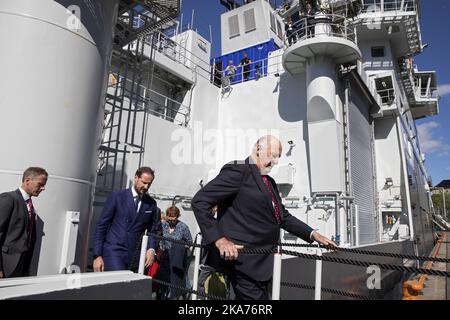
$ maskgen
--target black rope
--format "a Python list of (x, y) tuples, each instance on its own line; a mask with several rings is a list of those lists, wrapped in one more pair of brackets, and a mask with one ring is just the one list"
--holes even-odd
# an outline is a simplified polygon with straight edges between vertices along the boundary
[[(413, 260), (428, 261), (437, 262), (450, 263), (450, 259), (444, 258), (437, 258), (421, 256), (409, 255), (396, 253), (380, 252), (357, 249), (339, 247), (335, 247), (320, 245), (321, 248), (322, 248), (334, 251), (339, 251), (351, 253), (379, 256), (385, 256), (389, 257), (409, 259)], [(286, 247), (313, 247), (317, 248), (319, 245), (315, 244), (298, 244), (280, 243), (279, 245)]]
[(149, 236), (151, 236), (157, 239), (162, 240), (166, 240), (175, 243), (185, 245), (192, 247), (206, 248), (209, 246), (202, 245), (187, 241), (179, 240), (174, 239), (165, 237), (160, 235), (154, 234), (149, 234)]
[[(324, 261), (331, 262), (354, 265), (357, 266), (368, 267), (376, 265), (381, 269), (411, 272), (409, 273), (424, 274), (438, 276), (450, 277), (450, 272), (443, 271), (431, 269), (420, 268), (381, 263), (362, 261), (342, 258), (327, 256), (321, 256), (313, 254), (308, 254), (287, 250), (282, 249), (280, 252), (284, 254), (295, 256), (308, 259), (320, 260)], [(241, 253), (248, 254), (272, 254), (278, 251), (275, 249), (243, 249), (238, 251)]]
[(300, 253), (293, 251), (285, 250), (281, 250), (282, 253), (290, 255), (304, 258), (309, 259), (319, 260), (338, 263), (347, 264), (365, 267), (377, 266), (381, 269), (400, 271), (404, 272), (404, 271), (417, 274), (424, 274), (438, 276), (450, 277), (450, 272), (442, 271), (438, 270), (421, 268), (411, 267), (380, 263), (362, 261), (340, 258), (328, 256), (320, 256), (313, 254), (308, 254)]
[[(192, 294), (195, 294), (202, 297), (214, 300), (226, 300), (225, 298), (216, 296), (211, 294), (207, 294), (203, 291), (195, 290), (183, 287), (167, 282), (153, 278), (152, 281), (159, 284)], [(344, 296), (356, 299), (363, 300), (377, 300), (377, 299), (370, 297), (356, 294), (335, 289), (325, 288), (321, 288), (321, 291), (327, 293)], [(282, 286), (296, 288), (311, 290), (315, 290), (315, 286), (310, 285), (306, 285), (297, 283), (281, 282), (280, 285)]]
[[(314, 244), (303, 244), (281, 243), (276, 244), (285, 247), (295, 247), (318, 248), (318, 247), (332, 251), (339, 251), (359, 254), (379, 256), (383, 256), (415, 260), (448, 263), (450, 263), (450, 259), (444, 258), (437, 258), (422, 256), (409, 255), (396, 253), (380, 252), (365, 250), (348, 248), (329, 246)], [(156, 238), (171, 241), (175, 243), (187, 245), (188, 246), (204, 248), (209, 248), (210, 246), (198, 244), (191, 242), (166, 238), (162, 236), (152, 234), (150, 235)], [(239, 250), (239, 252), (244, 254), (261, 253), (265, 253), (267, 252), (245, 251), (248, 250), (259, 250), (257, 249), (244, 249)], [(447, 242), (441, 242), (444, 243), (449, 243)], [(269, 253), (273, 253), (273, 251)]]
[(189, 288), (184, 287), (172, 284), (172, 283), (164, 281), (154, 278), (152, 278), (152, 281), (159, 284), (175, 289), (182, 291), (183, 291), (210, 299), (217, 300), (227, 300), (224, 298), (209, 294), (207, 294), (203, 291), (194, 290)]
[[(450, 277), (450, 272), (442, 271), (438, 270), (403, 266), (390, 264), (370, 262), (335, 257), (327, 256), (320, 256), (313, 254), (308, 254), (282, 249), (281, 253), (299, 257), (309, 259), (319, 260), (338, 263), (347, 264), (358, 266), (367, 267), (376, 265), (381, 269), (408, 272), (418, 274), (424, 274), (438, 276)], [(244, 248), (239, 250), (239, 253), (244, 254), (272, 254), (278, 251), (276, 248), (270, 249), (252, 248), (254, 249)], [(208, 246), (201, 245), (190, 242), (165, 238), (164, 237), (152, 234), (152, 236), (174, 242), (191, 246), (208, 248)], [(325, 246), (321, 246), (327, 249), (335, 249), (338, 247)], [(307, 245), (309, 246), (318, 247), (317, 245)], [(349, 249), (353, 251), (358, 249)], [(306, 246), (305, 244), (300, 246)]]
[(270, 249), (252, 248), (253, 249), (247, 248), (242, 248), (244, 249), (240, 249), (237, 251), (241, 254), (273, 254), (277, 252), (277, 249), (273, 248), (274, 249)]
[[(378, 300), (376, 299), (371, 297), (365, 296), (360, 295), (335, 289), (325, 288), (321, 288), (321, 291), (327, 293), (344, 296), (356, 299), (363, 300)], [(282, 282), (281, 281), (281, 286), (296, 288), (311, 290), (315, 290), (315, 286), (296, 283)]]

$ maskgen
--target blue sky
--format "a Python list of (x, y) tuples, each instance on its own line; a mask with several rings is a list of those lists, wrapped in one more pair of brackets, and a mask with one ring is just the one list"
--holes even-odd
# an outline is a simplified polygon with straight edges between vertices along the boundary
[[(426, 155), (426, 165), (435, 185), (444, 179), (450, 179), (450, 57), (450, 38), (449, 34), (450, 26), (450, 0), (421, 0), (421, 26), (423, 42), (429, 45), (422, 54), (415, 57), (415, 62), (422, 71), (437, 70), (438, 90), (441, 97), (440, 104), (440, 115), (418, 121), (417, 125), (422, 148)], [(225, 12), (225, 8), (221, 5), (219, 0), (182, 0), (183, 25), (191, 24), (192, 18), (192, 11), (194, 11), (193, 27), (210, 41), (210, 25), (212, 32), (212, 48), (213, 56), (220, 56), (220, 14)], [(280, 4), (282, 0), (271, 0)]]
[(422, 148), (426, 155), (426, 165), (433, 180), (434, 186), (444, 179), (450, 179), (450, 72), (450, 62), (449, 58), (450, 44), (448, 30), (450, 30), (450, 1), (446, 0), (426, 0), (421, 2), (422, 9), (421, 22), (422, 38), (424, 43), (428, 43), (429, 45), (422, 54), (416, 57), (415, 61), (418, 65), (419, 70), (428, 71), (433, 70), (437, 70), (438, 90), (441, 97), (440, 104), (440, 115), (417, 121)]

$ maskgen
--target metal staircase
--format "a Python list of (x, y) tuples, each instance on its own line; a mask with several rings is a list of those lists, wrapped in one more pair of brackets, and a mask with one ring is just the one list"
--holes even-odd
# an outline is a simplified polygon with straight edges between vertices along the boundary
[[(119, 11), (115, 35), (115, 44), (122, 47), (138, 39), (150, 35), (153, 31), (164, 29), (171, 27), (175, 24), (175, 18), (180, 14), (180, 0), (121, 0), (119, 6)], [(128, 20), (138, 15), (143, 22), (138, 26), (131, 26)]]
[(98, 153), (98, 174), (96, 190), (96, 194), (104, 194), (126, 186), (126, 171), (130, 164), (131, 157), (136, 157), (133, 162), (142, 163), (145, 143), (145, 134), (148, 123), (147, 107), (149, 100), (146, 96), (147, 92), (142, 88), (151, 88), (151, 82), (153, 78), (154, 66), (152, 59), (154, 46), (150, 45), (150, 55), (144, 55), (144, 49), (147, 37), (156, 31), (160, 31), (173, 26), (180, 11), (180, 0), (121, 0), (119, 4), (118, 17), (115, 29), (115, 35), (111, 63), (112, 67), (105, 100), (105, 109), (102, 140)]
[(421, 45), (419, 23), (417, 20), (417, 16), (410, 16), (405, 23), (408, 44), (410, 51), (411, 54), (415, 54), (421, 51), (422, 50)]
[(400, 69), (400, 78), (408, 100), (408, 102), (410, 105), (414, 104), (415, 100), (414, 86), (414, 82), (412, 74), (413, 74), (413, 67), (409, 59), (410, 58), (404, 57), (406, 58), (402, 58), (399, 65)]

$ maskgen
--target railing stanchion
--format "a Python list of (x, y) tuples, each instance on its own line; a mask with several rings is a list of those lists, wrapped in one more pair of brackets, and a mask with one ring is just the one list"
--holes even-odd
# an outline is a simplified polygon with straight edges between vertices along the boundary
[(280, 300), (280, 296), (281, 276), (281, 266), (282, 262), (281, 245), (280, 245), (278, 246), (277, 247), (277, 251), (274, 255), (273, 275), (272, 286), (272, 300)]
[[(316, 260), (315, 285), (315, 300), (321, 300), (321, 293), (322, 273), (322, 260)], [(320, 245), (317, 249), (317, 253), (315, 253), (319, 256), (322, 256), (322, 251), (320, 247)]]
[(145, 267), (146, 251), (147, 251), (148, 239), (147, 230), (146, 230), (143, 236), (141, 246), (140, 257), (138, 269), (138, 273), (140, 274), (144, 274)]
[[(197, 246), (194, 250), (195, 259), (194, 266), (193, 285), (192, 289), (196, 291), (197, 291), (198, 287), (199, 272), (200, 266), (200, 260), (201, 248)], [(198, 235), (196, 238), (196, 244), (200, 245), (202, 241), (202, 236), (198, 227)], [(192, 300), (197, 300), (197, 296), (196, 294), (192, 294)]]

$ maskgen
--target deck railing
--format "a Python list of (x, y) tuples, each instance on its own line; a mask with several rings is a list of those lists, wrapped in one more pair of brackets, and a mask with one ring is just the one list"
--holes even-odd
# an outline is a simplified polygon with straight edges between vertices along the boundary
[(396, 94), (394, 88), (392, 88), (388, 89), (378, 90), (376, 91), (377, 95), (377, 101), (380, 106), (390, 106), (396, 103)]
[(304, 17), (292, 24), (292, 26), (287, 28), (285, 35), (285, 45), (290, 46), (296, 42), (318, 37), (328, 36), (331, 37), (337, 37), (346, 39), (356, 44), (357, 40), (355, 29), (347, 24), (347, 19), (343, 16), (319, 13), (313, 16), (308, 16)]
[(256, 80), (256, 81), (269, 75), (273, 75), (278, 74), (283, 70), (281, 62), (281, 52), (280, 54), (271, 56), (267, 58), (254, 61), (245, 66), (245, 67), (241, 65), (233, 66), (233, 68), (224, 67), (224, 70), (217, 70), (214, 74), (214, 83), (219, 86), (225, 87), (243, 82), (252, 80)]
[[(208, 80), (210, 79), (210, 64), (178, 43), (176, 41), (162, 33), (154, 33), (154, 34), (146, 38), (145, 41), (146, 44), (152, 46), (158, 52), (171, 59), (176, 63), (180, 64), (194, 72), (198, 75)], [(178, 35), (181, 37), (184, 35)]]
[(132, 103), (137, 111), (144, 111), (168, 121), (173, 122), (181, 126), (187, 126), (190, 118), (190, 108), (182, 103), (146, 87), (135, 83), (134, 86), (138, 86), (140, 94), (131, 96), (131, 92), (128, 88), (132, 86), (132, 81), (121, 77), (118, 80), (116, 73), (111, 75), (117, 79), (109, 86), (111, 87), (118, 86), (118, 92), (124, 91), (124, 97), (128, 99), (132, 99)]
[(415, 12), (417, 9), (417, 5), (416, 0), (364, 0), (363, 3), (362, 13), (371, 13), (390, 12), (394, 11), (399, 12)]

